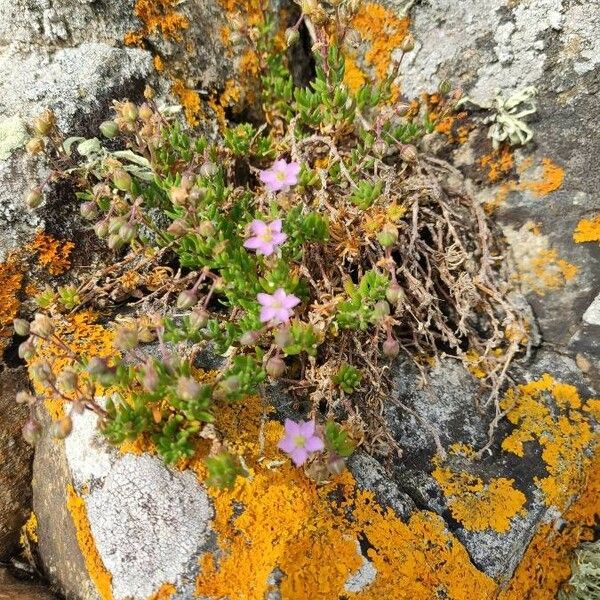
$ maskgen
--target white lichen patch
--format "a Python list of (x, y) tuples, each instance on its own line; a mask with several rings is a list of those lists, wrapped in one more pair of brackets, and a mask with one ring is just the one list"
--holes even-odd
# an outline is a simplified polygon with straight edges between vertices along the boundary
[(28, 138), (28, 133), (24, 123), (21, 118), (16, 115), (0, 120), (0, 160), (7, 160), (16, 149), (23, 147)]
[(100, 488), (92, 490), (86, 500), (88, 516), (96, 547), (105, 567), (112, 574), (112, 587), (115, 600), (143, 600), (152, 594), (166, 581), (177, 582), (185, 574), (191, 559), (198, 555), (208, 544), (210, 537), (209, 523), (214, 513), (208, 497), (191, 472), (174, 473), (158, 457), (125, 455), (116, 462)]
[[(350, 575), (346, 582), (344, 587), (347, 592), (352, 593), (359, 593), (374, 581), (377, 575), (377, 570), (371, 561), (362, 556), (363, 562), (360, 568), (355, 572)], [(360, 544), (357, 541), (357, 552), (361, 554)]]

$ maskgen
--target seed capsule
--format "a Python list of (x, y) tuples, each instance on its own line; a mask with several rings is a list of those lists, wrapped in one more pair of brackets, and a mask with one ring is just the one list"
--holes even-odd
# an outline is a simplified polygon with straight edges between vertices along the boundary
[(384, 341), (382, 348), (384, 355), (390, 358), (393, 358), (399, 355), (400, 349), (399, 343), (394, 338), (389, 338)]
[(99, 128), (102, 135), (108, 139), (112, 139), (116, 137), (119, 133), (119, 128), (117, 123), (113, 121), (106, 121), (101, 124)]
[(29, 335), (30, 331), (30, 327), (29, 322), (23, 319), (13, 319), (13, 327), (16, 334), (24, 337)]
[(266, 371), (269, 376), (275, 379), (281, 377), (284, 373), (286, 369), (286, 365), (283, 359), (279, 357), (271, 357), (267, 362), (265, 366)]

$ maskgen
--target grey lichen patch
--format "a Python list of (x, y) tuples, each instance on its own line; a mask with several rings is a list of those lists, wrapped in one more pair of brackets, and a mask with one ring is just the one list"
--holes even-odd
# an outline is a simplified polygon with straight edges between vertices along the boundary
[(170, 471), (158, 457), (125, 455), (116, 462), (100, 488), (91, 491), (86, 501), (89, 520), (96, 546), (105, 566), (112, 576), (113, 593), (115, 600), (143, 600), (153, 593), (166, 581), (177, 582), (185, 572), (191, 558), (200, 554), (209, 544), (211, 534), (209, 523), (214, 513), (208, 497), (191, 472), (175, 473)]
[(25, 125), (19, 116), (16, 115), (0, 120), (0, 160), (7, 160), (16, 149), (23, 147), (28, 138), (28, 133)]
[[(345, 583), (344, 589), (350, 593), (359, 593), (362, 591), (374, 581), (377, 575), (377, 570), (373, 563), (363, 556), (363, 562), (360, 568), (356, 572), (352, 573)], [(357, 541), (357, 553), (361, 553), (360, 545)]]

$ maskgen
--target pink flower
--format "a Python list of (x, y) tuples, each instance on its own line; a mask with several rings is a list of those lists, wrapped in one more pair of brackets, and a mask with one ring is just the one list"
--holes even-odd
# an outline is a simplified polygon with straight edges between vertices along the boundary
[(278, 288), (272, 295), (261, 293), (257, 294), (257, 299), (262, 308), (260, 312), (260, 321), (265, 323), (272, 321), (279, 323), (283, 323), (288, 322), (293, 313), (292, 308), (300, 303), (300, 299), (291, 294), (287, 294), (282, 288)]
[(287, 163), (284, 159), (280, 159), (273, 164), (271, 168), (260, 172), (260, 178), (270, 192), (285, 191), (289, 190), (291, 186), (298, 183), (298, 175), (300, 171), (300, 165), (296, 162)]
[(287, 239), (287, 235), (281, 232), (282, 222), (280, 219), (275, 220), (268, 224), (255, 218), (250, 225), (250, 229), (253, 235), (244, 243), (244, 247), (256, 250), (256, 253), (269, 256)]
[(315, 433), (315, 424), (314, 420), (296, 422), (286, 418), (285, 423), (285, 435), (278, 445), (279, 449), (289, 455), (296, 466), (300, 466), (307, 460), (309, 453), (322, 451), (324, 448), (323, 440)]

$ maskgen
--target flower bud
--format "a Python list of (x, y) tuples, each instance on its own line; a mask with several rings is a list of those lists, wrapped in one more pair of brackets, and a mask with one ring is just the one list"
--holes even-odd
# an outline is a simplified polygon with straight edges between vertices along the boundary
[(33, 209), (37, 208), (42, 204), (43, 200), (43, 194), (41, 188), (38, 187), (31, 189), (28, 193), (25, 198), (25, 203), (29, 209)]
[(290, 331), (288, 327), (282, 327), (275, 332), (274, 337), (274, 343), (278, 348), (283, 349), (291, 344), (293, 340)]
[(45, 143), (42, 137), (34, 137), (26, 144), (25, 148), (27, 152), (32, 155), (38, 154), (44, 151), (45, 147)]
[(132, 186), (132, 179), (129, 173), (123, 169), (116, 169), (113, 174), (113, 183), (116, 188), (122, 191), (130, 191)]
[(392, 358), (397, 357), (400, 351), (400, 347), (398, 341), (392, 338), (387, 338), (384, 342), (382, 347), (383, 353), (386, 357)]
[(93, 376), (99, 376), (105, 374), (109, 369), (107, 362), (103, 359), (99, 357), (92, 357), (89, 361), (86, 367), (88, 373)]
[(145, 390), (149, 392), (153, 392), (158, 388), (159, 382), (159, 376), (157, 371), (153, 364), (147, 363), (143, 368), (142, 384)]
[(33, 377), (41, 383), (44, 384), (51, 384), (55, 382), (55, 377), (52, 371), (50, 364), (46, 361), (41, 361), (34, 364), (32, 368)]
[(151, 119), (153, 117), (154, 113), (152, 109), (147, 103), (143, 103), (140, 108), (139, 111), (139, 116), (143, 121), (147, 121)]
[(108, 234), (109, 229), (109, 225), (107, 221), (106, 220), (102, 220), (94, 225), (94, 230), (98, 238), (105, 238)]
[(386, 291), (386, 298), (389, 303), (394, 306), (398, 305), (400, 301), (404, 299), (405, 295), (401, 287), (397, 283), (393, 283)]
[(126, 217), (114, 217), (109, 220), (108, 225), (108, 233), (112, 235), (113, 234), (118, 234), (120, 229), (125, 222), (126, 224)]
[(387, 301), (381, 300), (376, 303), (373, 310), (373, 320), (378, 321), (390, 315), (390, 306)]
[(297, 43), (300, 38), (300, 35), (298, 30), (294, 28), (288, 28), (285, 32), (285, 38), (287, 47), (290, 47)]
[(35, 397), (28, 392), (21, 390), (23, 391), (19, 391), (16, 395), (16, 402), (19, 404), (25, 404), (32, 405), (35, 401)]
[(180, 186), (176, 186), (171, 189), (170, 194), (173, 204), (181, 206), (185, 205), (188, 198), (188, 191), (184, 187)]
[(398, 232), (397, 227), (388, 223), (383, 226), (381, 232), (377, 235), (377, 239), (381, 246), (386, 249), (391, 247), (397, 242), (398, 238)]
[(400, 156), (402, 160), (408, 163), (413, 163), (417, 162), (418, 158), (418, 154), (416, 148), (412, 145), (404, 145), (400, 151)]
[(346, 463), (344, 459), (336, 454), (333, 454), (329, 459), (327, 463), (327, 467), (329, 472), (334, 475), (338, 475), (342, 473), (346, 467)]
[(184, 400), (191, 401), (195, 400), (199, 395), (201, 391), (202, 387), (194, 378), (190, 377), (180, 377), (177, 382), (177, 387), (176, 392), (179, 397)]
[(218, 168), (216, 164), (212, 162), (205, 162), (200, 168), (200, 174), (204, 177), (210, 178), (217, 174)]
[(171, 223), (167, 229), (167, 232), (177, 237), (180, 237), (186, 234), (188, 228), (185, 222), (181, 219), (177, 219)]
[(78, 380), (77, 373), (71, 368), (66, 368), (57, 376), (57, 386), (62, 392), (66, 393), (74, 391), (76, 389)]
[(54, 113), (50, 110), (46, 110), (35, 120), (34, 124), (34, 128), (38, 134), (44, 136), (50, 133), (56, 123), (56, 119)]
[(380, 158), (384, 157), (386, 153), (388, 150), (388, 146), (385, 142), (384, 140), (380, 139), (376, 141), (375, 142), (372, 148), (373, 152), (376, 156)]
[(414, 49), (415, 45), (415, 40), (413, 35), (409, 32), (405, 36), (403, 40), (400, 45), (401, 50), (406, 53), (410, 52)]
[(31, 332), (41, 337), (45, 338), (50, 336), (54, 332), (54, 328), (51, 320), (48, 316), (41, 313), (37, 313), (34, 315), (34, 319), (30, 326)]
[(216, 231), (215, 227), (211, 221), (203, 221), (198, 227), (198, 233), (203, 237), (210, 237), (214, 235)]
[(42, 428), (40, 424), (31, 417), (22, 427), (22, 433), (23, 437), (27, 443), (33, 446), (40, 440), (42, 433)]
[(136, 348), (139, 342), (138, 337), (137, 329), (133, 327), (124, 326), (117, 329), (114, 341), (114, 346), (119, 350), (123, 352)]
[(138, 109), (134, 103), (130, 102), (127, 102), (122, 105), (121, 109), (121, 113), (124, 119), (130, 123), (134, 123), (137, 119), (139, 114)]
[(13, 320), (13, 327), (16, 334), (23, 337), (28, 336), (30, 332), (30, 327), (29, 322), (23, 319), (17, 319), (19, 318)]
[(117, 234), (113, 234), (109, 236), (107, 244), (109, 248), (110, 249), (116, 251), (120, 249), (124, 246), (125, 243), (123, 239)]
[(180, 293), (177, 300), (177, 308), (183, 310), (191, 308), (195, 306), (198, 302), (198, 297), (194, 291), (190, 290), (185, 290)]
[(243, 346), (255, 346), (258, 341), (260, 334), (258, 331), (248, 331), (243, 334), (240, 338), (240, 344)]
[(18, 355), (22, 360), (26, 360), (28, 361), (32, 359), (35, 355), (35, 347), (31, 338), (19, 344), (18, 351)]
[(265, 369), (269, 376), (275, 379), (281, 377), (284, 373), (286, 369), (286, 365), (283, 359), (276, 356), (271, 358), (266, 362)]
[(68, 415), (66, 415), (57, 421), (53, 422), (51, 428), (51, 432), (54, 438), (59, 439), (64, 439), (69, 436), (72, 431), (73, 425), (72, 418)]
[(117, 123), (113, 121), (106, 121), (101, 124), (99, 128), (102, 135), (108, 139), (112, 139), (116, 137), (119, 133), (119, 128)]
[(201, 307), (197, 307), (190, 313), (189, 317), (189, 321), (190, 327), (194, 330), (200, 329), (205, 327), (208, 322), (209, 318), (209, 313), (205, 309)]
[(80, 212), (81, 216), (87, 220), (94, 220), (98, 215), (98, 207), (94, 201), (89, 201), (81, 204), (80, 207)]
[(130, 242), (136, 237), (138, 230), (137, 226), (132, 223), (124, 223), (120, 228), (118, 234), (121, 239), (126, 243)]

